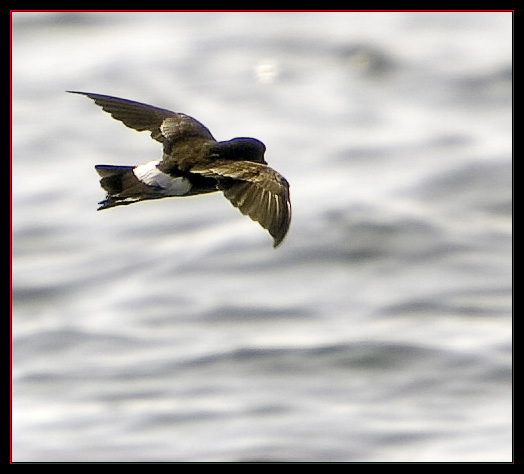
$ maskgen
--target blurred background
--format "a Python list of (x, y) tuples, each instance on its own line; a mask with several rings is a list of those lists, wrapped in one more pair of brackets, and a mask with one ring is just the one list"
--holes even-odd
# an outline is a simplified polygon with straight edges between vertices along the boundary
[[(512, 16), (511, 12), (13, 12), (12, 18), (12, 461), (511, 461), (512, 452)], [(234, 209), (221, 194), (146, 202), (96, 213), (97, 203), (103, 198), (94, 164), (133, 165), (161, 157), (161, 147), (146, 134), (128, 129), (83, 97), (66, 94), (65, 89), (116, 95), (188, 114), (203, 122), (219, 140), (252, 135), (267, 144), (266, 160), (291, 182), (293, 222), (284, 244), (275, 250), (267, 232)]]

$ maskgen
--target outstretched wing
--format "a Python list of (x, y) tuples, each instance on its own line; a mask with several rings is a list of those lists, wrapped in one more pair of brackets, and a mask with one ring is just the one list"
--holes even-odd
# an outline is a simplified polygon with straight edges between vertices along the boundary
[(193, 167), (190, 171), (209, 177), (213, 177), (222, 182), (219, 186), (227, 199), (245, 215), (258, 222), (263, 228), (267, 229), (274, 239), (274, 248), (280, 244), (288, 231), (291, 219), (291, 207), (288, 182), (284, 177), (268, 166), (258, 163), (243, 161), (216, 160), (216, 162), (205, 167)]
[(195, 119), (182, 113), (177, 113), (164, 109), (138, 102), (106, 95), (76, 91), (66, 91), (68, 92), (87, 96), (91, 99), (105, 111), (111, 114), (112, 117), (122, 122), (127, 126), (139, 131), (150, 131), (153, 139), (162, 142), (166, 139), (170, 139), (175, 140), (179, 138), (191, 136), (214, 140), (213, 136), (207, 128)]

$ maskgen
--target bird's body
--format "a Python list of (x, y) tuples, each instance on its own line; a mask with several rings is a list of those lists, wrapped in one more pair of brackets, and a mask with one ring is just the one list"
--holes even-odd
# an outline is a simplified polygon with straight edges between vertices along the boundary
[(264, 158), (265, 148), (263, 143), (253, 138), (236, 138), (218, 143), (207, 128), (195, 119), (189, 116), (134, 101), (98, 94), (70, 91), (90, 98), (107, 112), (130, 128), (140, 131), (150, 131), (152, 138), (163, 144), (162, 159), (134, 166), (100, 165), (94, 166), (101, 177), (100, 184), (107, 193), (106, 199), (100, 202), (99, 210), (146, 200), (177, 196), (188, 196), (222, 191), (227, 199), (244, 214), (258, 222), (273, 236), (275, 248), (281, 243), (288, 230), (291, 217), (291, 207), (289, 195), (289, 184), (285, 178), (268, 166)]

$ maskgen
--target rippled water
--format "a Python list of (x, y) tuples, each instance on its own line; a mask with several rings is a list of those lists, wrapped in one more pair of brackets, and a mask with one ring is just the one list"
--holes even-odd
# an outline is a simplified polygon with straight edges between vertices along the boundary
[[(12, 245), (13, 461), (511, 461), (512, 160), (511, 13), (275, 13), (70, 13), (14, 12), (12, 18)], [(220, 194), (143, 203), (96, 213), (96, 202), (102, 199), (94, 164), (136, 164), (160, 157), (160, 147), (147, 136), (127, 129), (82, 97), (64, 94), (69, 88), (116, 95), (191, 114), (208, 126), (218, 140), (251, 135), (265, 142), (268, 162), (290, 180), (294, 213), (291, 231), (276, 251), (267, 232), (239, 213)]]

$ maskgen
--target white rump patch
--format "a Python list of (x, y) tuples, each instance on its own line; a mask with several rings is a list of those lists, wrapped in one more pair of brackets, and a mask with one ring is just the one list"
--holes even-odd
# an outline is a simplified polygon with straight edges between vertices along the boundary
[(137, 179), (143, 183), (154, 188), (159, 188), (164, 191), (166, 195), (179, 196), (185, 195), (190, 191), (191, 187), (190, 181), (182, 177), (172, 177), (156, 168), (160, 161), (150, 161), (150, 162), (137, 166), (132, 170)]

